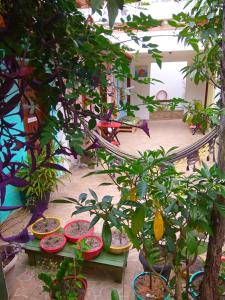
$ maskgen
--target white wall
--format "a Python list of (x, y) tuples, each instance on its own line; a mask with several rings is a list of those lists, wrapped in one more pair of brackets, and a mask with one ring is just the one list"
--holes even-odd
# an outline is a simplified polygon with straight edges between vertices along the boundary
[(161, 79), (162, 83), (158, 82), (155, 82), (155, 84), (150, 86), (150, 94), (151, 96), (155, 96), (160, 90), (165, 90), (167, 94), (167, 99), (170, 99), (174, 97), (181, 98), (185, 98), (186, 83), (186, 79), (184, 77), (183, 79), (183, 74), (179, 71), (188, 64), (186, 63), (188, 62), (163, 62), (161, 70), (159, 67), (156, 63), (152, 63), (151, 66), (151, 78)]
[[(184, 97), (188, 101), (196, 99), (201, 100), (204, 104), (205, 92), (205, 88), (206, 84), (202, 83), (196, 86), (188, 77), (186, 80), (186, 91)], [(131, 85), (135, 87), (132, 91), (131, 96), (131, 104), (139, 105), (143, 102), (137, 97), (137, 93), (142, 95), (145, 96), (153, 95), (152, 90), (155, 87), (151, 86), (134, 82), (132, 80)], [(175, 61), (180, 62), (188, 61), (186, 62), (190, 64), (194, 53), (190, 51), (178, 51), (176, 52), (163, 52), (163, 62), (171, 62)], [(131, 69), (134, 75), (135, 66), (139, 66), (148, 65), (148, 74), (151, 74), (151, 65), (152, 61), (149, 55), (144, 53), (141, 53), (133, 59), (131, 65)], [(140, 110), (134, 114), (142, 119), (149, 119), (149, 112), (145, 106), (140, 106)], [(173, 80), (171, 74), (168, 74), (168, 81)], [(157, 78), (160, 80), (162, 78)], [(174, 87), (174, 82), (173, 85)]]

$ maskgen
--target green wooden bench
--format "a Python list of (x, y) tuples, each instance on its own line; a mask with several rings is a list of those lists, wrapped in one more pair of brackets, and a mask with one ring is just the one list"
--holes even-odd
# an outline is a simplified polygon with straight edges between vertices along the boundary
[[(99, 270), (103, 269), (111, 274), (115, 281), (121, 283), (122, 281), (124, 271), (127, 264), (128, 252), (124, 253), (125, 254), (117, 255), (113, 254), (102, 251), (100, 255), (94, 259), (88, 261), (84, 261), (83, 265), (84, 271), (88, 269), (88, 270), (92, 269), (94, 270), (98, 269)], [(42, 251), (39, 246), (40, 240), (36, 239), (27, 243), (23, 247), (25, 251), (28, 255), (28, 263), (33, 266), (37, 265), (37, 262), (43, 259), (48, 259), (52, 260), (53, 258), (58, 261), (64, 258), (74, 258), (73, 244), (67, 243), (63, 250), (57, 253), (53, 254), (49, 254)]]

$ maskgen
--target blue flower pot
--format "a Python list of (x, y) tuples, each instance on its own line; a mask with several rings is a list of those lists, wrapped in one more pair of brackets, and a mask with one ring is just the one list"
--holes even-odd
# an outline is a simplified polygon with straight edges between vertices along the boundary
[[(140, 272), (142, 273), (137, 274), (132, 282), (131, 286), (135, 296), (135, 300), (143, 300), (143, 298), (137, 294), (137, 291), (136, 293), (134, 286), (135, 288), (135, 284), (138, 278), (143, 275), (148, 274), (150, 274), (150, 272)], [(167, 278), (163, 277), (165, 276), (160, 275), (160, 278), (167, 283)], [(166, 300), (169, 300), (169, 295), (167, 295), (162, 299)]]
[[(194, 281), (198, 278), (203, 276), (204, 272), (205, 271), (199, 271), (195, 273), (190, 277), (189, 282), (190, 287), (189, 289), (190, 295), (191, 295), (193, 299), (198, 299), (199, 295), (198, 291), (197, 291), (192, 287), (191, 287)], [(219, 277), (222, 278), (225, 282), (225, 278), (221, 276)]]

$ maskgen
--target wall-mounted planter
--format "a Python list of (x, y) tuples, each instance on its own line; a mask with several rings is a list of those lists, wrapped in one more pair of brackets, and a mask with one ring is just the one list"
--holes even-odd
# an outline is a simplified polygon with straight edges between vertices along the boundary
[(67, 240), (73, 243), (76, 243), (78, 240), (83, 238), (86, 237), (86, 236), (94, 233), (94, 227), (93, 227), (90, 229), (89, 230), (90, 222), (86, 220), (73, 220), (65, 225), (64, 230), (64, 235), (66, 236)]

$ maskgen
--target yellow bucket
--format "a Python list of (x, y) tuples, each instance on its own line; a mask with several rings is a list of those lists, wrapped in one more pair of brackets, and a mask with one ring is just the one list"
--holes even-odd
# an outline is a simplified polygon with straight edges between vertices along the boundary
[(35, 225), (36, 224), (41, 220), (44, 218), (39, 218), (37, 221), (32, 224), (31, 229), (32, 233), (36, 238), (40, 239), (52, 233), (58, 232), (61, 228), (61, 222), (59, 218), (53, 217), (46, 217), (46, 219), (54, 219), (58, 221), (59, 222), (59, 226), (57, 227), (53, 230), (52, 231), (46, 232), (41, 233), (34, 230), (33, 228)]
[(111, 246), (109, 249), (109, 252), (114, 254), (118, 254), (118, 255), (123, 253), (128, 252), (132, 245), (131, 243), (128, 244), (124, 246), (120, 247)]

